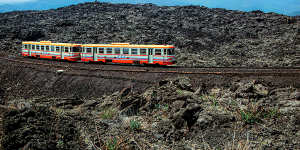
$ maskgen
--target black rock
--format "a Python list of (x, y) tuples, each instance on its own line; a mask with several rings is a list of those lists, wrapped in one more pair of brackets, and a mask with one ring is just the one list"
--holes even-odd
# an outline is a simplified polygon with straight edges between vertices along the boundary
[[(34, 41), (47, 40), (55, 42), (82, 43), (96, 43), (129, 42), (135, 44), (171, 44), (177, 47), (176, 51), (182, 53), (197, 54), (198, 58), (178, 59), (178, 64), (191, 66), (199, 60), (211, 61), (215, 64), (204, 63), (203, 65), (224, 66), (249, 66), (253, 67), (272, 66), (289, 66), (294, 59), (297, 27), (299, 23), (300, 17), (290, 17), (274, 13), (264, 13), (260, 11), (245, 12), (220, 9), (210, 9), (205, 7), (195, 6), (158, 6), (151, 4), (140, 4), (136, 5), (130, 4), (120, 4), (98, 3), (85, 3), (56, 9), (41, 11), (20, 11), (16, 12), (0, 13), (0, 50), (4, 50), (10, 53), (15, 53), (21, 49), (20, 41)], [(263, 59), (270, 62), (263, 62), (259, 60)]]

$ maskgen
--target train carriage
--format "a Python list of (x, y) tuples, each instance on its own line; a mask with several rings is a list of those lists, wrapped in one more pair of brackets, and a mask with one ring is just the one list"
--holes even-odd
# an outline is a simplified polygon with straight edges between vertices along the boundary
[(175, 63), (174, 46), (170, 45), (132, 45), (128, 43), (97, 44), (80, 44), (58, 43), (53, 43), (50, 41), (42, 41), (38, 42), (22, 42), (22, 56), (40, 58), (53, 59), (73, 61), (92, 62), (115, 63), (140, 64), (150, 64), (167, 65), (171, 65)]
[(85, 62), (93, 62), (114, 63), (118, 63), (139, 64), (152, 64), (167, 65), (171, 65), (175, 63), (174, 46), (170, 45), (132, 45), (128, 43), (113, 43), (111, 44), (83, 44), (82, 47), (81, 60)]
[(39, 58), (54, 59), (64, 60), (73, 61), (77, 61), (81, 59), (80, 55), (81, 49), (81, 45), (77, 44), (61, 43), (53, 43), (49, 41), (41, 41), (39, 42), (22, 42), (22, 56), (33, 57)]

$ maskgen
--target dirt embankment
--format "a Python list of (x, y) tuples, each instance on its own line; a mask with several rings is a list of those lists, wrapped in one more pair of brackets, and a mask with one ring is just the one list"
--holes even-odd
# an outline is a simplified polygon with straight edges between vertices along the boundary
[[(297, 77), (263, 76), (233, 77), (206, 75), (174, 76), (146, 77), (150, 79), (158, 78), (153, 84), (147, 83), (138, 83), (121, 80), (74, 76), (54, 73), (50, 71), (37, 71), (36, 69), (22, 68), (12, 64), (2, 64), (0, 73), (1, 91), (0, 96), (2, 104), (1, 110), (5, 108), (5, 113), (1, 113), (2, 124), (1, 129), (1, 148), (6, 149), (92, 149), (98, 148), (107, 149), (214, 149), (233, 149), (238, 147), (249, 148), (264, 148), (299, 149), (300, 125), (300, 98), (298, 89), (300, 84)], [(128, 87), (126, 83), (134, 84)], [(101, 89), (104, 87), (111, 87), (108, 89)]]

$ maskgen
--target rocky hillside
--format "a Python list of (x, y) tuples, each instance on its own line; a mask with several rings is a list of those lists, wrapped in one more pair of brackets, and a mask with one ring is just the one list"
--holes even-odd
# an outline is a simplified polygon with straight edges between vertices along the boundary
[(182, 149), (186, 150), (203, 149), (223, 149), (232, 150), (241, 149), (245, 150), (252, 149), (300, 149), (300, 119), (299, 115), (300, 97), (295, 88), (291, 86), (277, 85), (261, 79), (234, 79), (229, 82), (223, 82), (226, 86), (217, 85), (210, 87), (212, 83), (202, 83), (198, 88), (193, 88), (191, 79), (184, 77), (161, 80), (157, 85), (150, 87), (141, 93), (129, 88), (125, 88), (112, 94), (96, 98), (84, 99), (43, 98), (17, 99), (11, 100), (7, 103), (8, 111), (3, 116), (3, 136), (0, 140), (0, 148), (11, 149), (83, 149), (91, 150), (96, 149), (122, 150), (167, 149)]
[(277, 66), (293, 66), (295, 63), (295, 45), (300, 43), (296, 38), (299, 33), (299, 23), (300, 17), (290, 17), (273, 13), (264, 13), (260, 11), (247, 12), (224, 10), (226, 9), (210, 9), (205, 7), (195, 6), (184, 6), (162, 7), (150, 4), (139, 5), (125, 4), (95, 3), (83, 3), (53, 10), (41, 11), (24, 11), (18, 12), (0, 13), (0, 50), (5, 52), (18, 53), (21, 41), (35, 40), (49, 40), (59, 42), (94, 43), (128, 42), (139, 44), (174, 44), (177, 48), (178, 59), (179, 65), (192, 66), (249, 66), (254, 67)]

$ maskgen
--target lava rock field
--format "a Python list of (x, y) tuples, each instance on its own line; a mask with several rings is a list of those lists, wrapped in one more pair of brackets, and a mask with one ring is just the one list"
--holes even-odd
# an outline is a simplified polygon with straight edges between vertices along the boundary
[(213, 66), (218, 67), (230, 66), (257, 67), (293, 67), (297, 61), (295, 59), (296, 49), (296, 45), (300, 45), (299, 28), (300, 16), (292, 17), (286, 16), (274, 13), (264, 13), (260, 11), (245, 12), (228, 10), (218, 8), (214, 9), (198, 6), (158, 6), (151, 4), (115, 4), (94, 2), (96, 3), (87, 3), (60, 8), (42, 11), (20, 11), (4, 13), (0, 13), (0, 50), (6, 53), (10, 52), (14, 54), (19, 53), (21, 41), (37, 41), (44, 40), (56, 42), (95, 43), (127, 42), (135, 44), (171, 44), (176, 46), (178, 65), (193, 67), (209, 67)]

